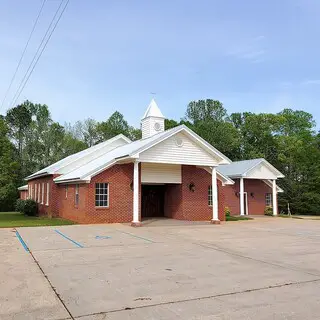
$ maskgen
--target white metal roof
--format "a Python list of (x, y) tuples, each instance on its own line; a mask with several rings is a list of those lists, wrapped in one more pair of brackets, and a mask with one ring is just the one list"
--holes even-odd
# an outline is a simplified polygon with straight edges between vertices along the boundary
[(184, 125), (179, 126), (157, 134), (145, 139), (138, 140), (110, 151), (80, 167), (61, 176), (57, 177), (54, 181), (58, 183), (74, 181), (90, 181), (91, 177), (95, 175), (124, 158), (137, 158), (140, 152), (142, 152), (151, 147), (175, 134), (182, 131), (189, 135), (189, 137), (202, 144), (202, 147), (207, 149), (207, 151), (219, 158), (221, 163), (229, 163), (232, 161), (229, 159), (216, 149)]
[(17, 189), (20, 191), (27, 191), (28, 189), (28, 185), (24, 185), (20, 187)]
[(236, 161), (229, 164), (221, 165), (218, 167), (218, 171), (227, 176), (232, 178), (241, 177), (245, 177), (246, 175), (249, 171), (257, 166), (262, 163), (268, 167), (275, 173), (278, 178), (281, 178), (285, 176), (273, 166), (266, 160), (263, 158), (259, 158), (257, 159), (246, 160), (240, 161)]
[(162, 113), (154, 99), (152, 99), (142, 119), (144, 119), (148, 117), (151, 117), (164, 118), (164, 117)]
[[(30, 180), (40, 176), (54, 174), (64, 170), (62, 169), (71, 164), (73, 164), (76, 168), (76, 162), (79, 160), (89, 156), (90, 154), (93, 158), (99, 152), (107, 153), (109, 150), (108, 146), (110, 146), (116, 141), (120, 139), (126, 143), (130, 143), (132, 141), (126, 137), (122, 134), (120, 134), (108, 140), (98, 144), (79, 152), (62, 159), (59, 161), (34, 173), (26, 178), (25, 180)], [(63, 173), (65, 172), (60, 172)]]

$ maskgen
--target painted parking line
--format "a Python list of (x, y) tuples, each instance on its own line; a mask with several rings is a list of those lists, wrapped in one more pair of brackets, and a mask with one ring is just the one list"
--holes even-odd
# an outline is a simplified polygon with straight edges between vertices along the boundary
[(55, 231), (57, 233), (66, 239), (70, 241), (76, 245), (77, 246), (81, 248), (84, 248), (84, 246), (78, 242), (70, 238), (58, 230), (56, 228)]
[(22, 245), (25, 250), (25, 251), (29, 252), (29, 248), (28, 247), (17, 230), (15, 232), (16, 236)]
[(105, 239), (111, 239), (111, 236), (97, 236), (94, 238), (100, 240)]
[(155, 241), (142, 237), (135, 235), (131, 233), (116, 229), (115, 230), (121, 233), (123, 233), (139, 239), (141, 239), (151, 243), (156, 243)]

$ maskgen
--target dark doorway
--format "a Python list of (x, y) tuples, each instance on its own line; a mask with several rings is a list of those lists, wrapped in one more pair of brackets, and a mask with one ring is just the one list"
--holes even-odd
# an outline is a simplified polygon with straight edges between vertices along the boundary
[(142, 185), (141, 211), (141, 214), (142, 218), (160, 217), (164, 217), (164, 196), (165, 186), (163, 185)]

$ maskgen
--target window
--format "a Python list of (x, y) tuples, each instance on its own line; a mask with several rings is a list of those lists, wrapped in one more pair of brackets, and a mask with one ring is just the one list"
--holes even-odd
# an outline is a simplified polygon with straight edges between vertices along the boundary
[(37, 203), (37, 184), (35, 184), (35, 190), (34, 199)]
[(65, 199), (67, 199), (68, 195), (68, 185), (65, 185)]
[(76, 184), (75, 189), (75, 205), (78, 206), (79, 202), (79, 184)]
[(29, 199), (32, 199), (33, 195), (33, 187), (34, 186), (30, 185), (29, 194)]
[(41, 204), (44, 204), (44, 183), (42, 183), (42, 187), (41, 200)]
[(212, 185), (208, 186), (208, 205), (211, 206), (213, 205), (212, 190), (212, 186), (210, 186)]
[(49, 191), (50, 185), (51, 184), (47, 183), (47, 188), (46, 192), (47, 190), (46, 199), (46, 204), (48, 207), (49, 203)]
[(38, 203), (40, 203), (40, 197), (41, 193), (40, 182), (38, 185)]
[(95, 188), (95, 206), (98, 207), (108, 207), (109, 205), (109, 198), (108, 200), (109, 192), (108, 188), (109, 184), (107, 183), (96, 183)]
[(272, 194), (270, 193), (266, 193), (265, 198), (265, 203), (267, 207), (272, 207)]

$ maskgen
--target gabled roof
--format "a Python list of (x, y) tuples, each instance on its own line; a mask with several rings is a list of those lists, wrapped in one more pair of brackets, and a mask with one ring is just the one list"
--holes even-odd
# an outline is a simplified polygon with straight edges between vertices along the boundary
[(246, 160), (240, 161), (236, 161), (229, 164), (223, 165), (218, 166), (218, 171), (227, 176), (233, 178), (246, 177), (247, 173), (259, 165), (262, 164), (266, 166), (272, 171), (273, 171), (277, 178), (282, 178), (285, 176), (273, 166), (266, 160), (263, 158), (259, 158), (257, 159)]
[(140, 153), (152, 147), (179, 132), (183, 132), (199, 144), (209, 153), (214, 156), (219, 158), (221, 163), (230, 163), (231, 161), (219, 151), (204, 140), (190, 129), (184, 125), (179, 126), (152, 136), (148, 138), (139, 140), (123, 146), (121, 146), (101, 156), (96, 158), (85, 165), (78, 168), (53, 180), (58, 183), (77, 181), (90, 181), (91, 177), (97, 174), (111, 166), (117, 162), (125, 158), (132, 159), (138, 158)]
[(20, 191), (28, 191), (28, 185), (24, 185), (20, 187), (17, 189)]
[(164, 118), (164, 117), (162, 113), (154, 99), (152, 99), (142, 119), (144, 119), (148, 117), (151, 117)]
[(122, 139), (125, 143), (129, 143), (132, 141), (122, 134), (120, 134), (108, 140), (98, 144), (79, 152), (62, 159), (59, 161), (34, 173), (26, 178), (25, 180), (30, 180), (42, 176), (55, 174), (62, 170), (68, 165), (73, 164), (76, 168), (76, 162), (84, 158), (90, 156), (94, 156), (98, 152), (102, 152), (106, 153), (109, 151), (108, 147), (118, 140)]

